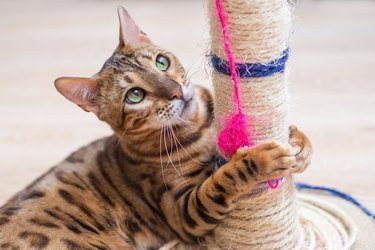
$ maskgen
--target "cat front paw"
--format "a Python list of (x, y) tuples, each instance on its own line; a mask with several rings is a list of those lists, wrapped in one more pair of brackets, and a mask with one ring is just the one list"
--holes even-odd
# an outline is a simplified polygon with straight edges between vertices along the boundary
[(261, 144), (252, 148), (246, 148), (248, 147), (241, 148), (237, 151), (233, 158), (237, 162), (241, 162), (247, 173), (257, 182), (263, 182), (269, 180), (276, 179), (287, 176), (291, 172), (292, 168), (296, 165), (296, 157), (294, 153), (291, 145), (287, 144), (282, 144), (274, 141), (267, 143)]
[(300, 131), (298, 129), (296, 126), (290, 126), (289, 129), (290, 132), (289, 143), (291, 146), (296, 157), (296, 163), (294, 167), (293, 168), (293, 172), (296, 173), (300, 173), (306, 170), (306, 168), (310, 165), (313, 152), (313, 149), (310, 141), (306, 135)]

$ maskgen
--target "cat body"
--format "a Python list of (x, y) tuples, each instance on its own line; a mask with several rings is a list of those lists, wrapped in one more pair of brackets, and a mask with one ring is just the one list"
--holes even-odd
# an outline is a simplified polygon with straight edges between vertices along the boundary
[(294, 127), (290, 127), (290, 140), (288, 145), (271, 142), (248, 148), (242, 148), (224, 165), (216, 170), (215, 166), (217, 157), (213, 119), (213, 101), (210, 92), (187, 81), (185, 71), (173, 54), (153, 45), (149, 39), (138, 27), (123, 8), (119, 8), (120, 26), (120, 44), (98, 74), (91, 78), (78, 78), (66, 77), (57, 79), (55, 83), (57, 90), (68, 99), (87, 111), (92, 112), (112, 127), (114, 135), (94, 142), (78, 150), (16, 195), (0, 208), (0, 249), (158, 249), (166, 243), (176, 240), (190, 244), (202, 242), (234, 207), (242, 195), (247, 194), (261, 182), (286, 176), (292, 171), (301, 172), (308, 166), (311, 156), (311, 145), (306, 136)]
[[(178, 198), (205, 180), (211, 173), (215, 164), (211, 113), (203, 108), (212, 104), (212, 99), (205, 99), (207, 103), (202, 106), (202, 117), (198, 119), (201, 123), (196, 135), (185, 141), (179, 138), (186, 151), (179, 149), (178, 155), (174, 144), (167, 135), (159, 134), (152, 135), (144, 134), (145, 145), (154, 138), (159, 144), (141, 147), (142, 133), (135, 135), (135, 141), (129, 140), (131, 147), (125, 152), (116, 135), (99, 140), (77, 151), (13, 198), (0, 210), (4, 216), (0, 228), (0, 244), (8, 244), (27, 249), (31, 247), (54, 249), (122, 249), (133, 246), (138, 249), (153, 249), (177, 237), (175, 230), (179, 230), (180, 221), (174, 221), (173, 213), (178, 213), (180, 209), (176, 204)], [(200, 99), (209, 98), (208, 91), (198, 88), (196, 96), (201, 95)], [(160, 135), (162, 139), (161, 154), (159, 147)], [(51, 234), (58, 235), (58, 239), (51, 239)], [(160, 156), (164, 162), (161, 170)], [(174, 158), (172, 167), (169, 157)], [(167, 144), (165, 148), (164, 138)], [(168, 217), (163, 213), (169, 213)]]

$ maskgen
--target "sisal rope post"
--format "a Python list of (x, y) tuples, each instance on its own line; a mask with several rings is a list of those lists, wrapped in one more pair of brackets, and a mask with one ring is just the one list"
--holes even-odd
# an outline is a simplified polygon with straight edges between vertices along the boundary
[[(291, 10), (287, 0), (208, 0), (211, 39), (212, 65), (215, 69), (212, 74), (215, 98), (215, 121), (218, 134), (218, 146), (223, 158), (229, 158), (239, 146), (250, 146), (274, 140), (284, 143), (288, 142), (289, 135), (288, 124), (289, 94), (284, 66), (288, 56), (288, 42), (291, 31)], [(285, 178), (260, 185), (254, 191), (240, 199), (235, 209), (225, 217), (215, 230), (212, 236), (206, 238), (206, 242), (196, 245), (187, 245), (177, 239), (168, 243), (159, 250), (176, 250), (197, 249), (220, 250), (233, 249), (270, 250), (300, 249), (313, 250), (339, 250), (350, 249), (356, 239), (357, 231), (352, 219), (343, 211), (318, 196), (314, 197), (310, 194), (296, 193), (292, 175)], [(219, 159), (218, 166), (223, 161)]]
[[(208, 239), (208, 249), (298, 249), (303, 241), (303, 231), (299, 222), (295, 189), (292, 176), (288, 176), (275, 190), (266, 186), (261, 187), (256, 193), (244, 198), (239, 201), (238, 205), (215, 230), (213, 238)], [(221, 0), (221, 5), (227, 21), (227, 31), (229, 35), (231, 51), (237, 63), (246, 63), (267, 64), (280, 58), (287, 49), (291, 26), (291, 11), (287, 0)], [(274, 140), (287, 144), (289, 135), (287, 113), (289, 106), (289, 95), (285, 72), (279, 72), (266, 77), (239, 78), (239, 90), (243, 111), (252, 130), (248, 135), (254, 145)], [(215, 98), (215, 117), (217, 131), (221, 131), (225, 124), (225, 118), (238, 111), (233, 102), (233, 95), (234, 89), (231, 77), (214, 70), (212, 76)], [(217, 14), (217, 1), (209, 0), (211, 47), (212, 54), (224, 60), (228, 60), (224, 45), (223, 28)]]

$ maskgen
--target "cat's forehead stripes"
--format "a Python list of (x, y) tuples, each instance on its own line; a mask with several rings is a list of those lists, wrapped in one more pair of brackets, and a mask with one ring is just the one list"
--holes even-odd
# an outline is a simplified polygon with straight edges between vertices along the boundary
[(114, 69), (116, 74), (117, 73), (128, 72), (132, 72), (137, 70), (141, 70), (143, 68), (141, 62), (135, 57), (135, 53), (127, 54), (120, 50), (116, 50), (111, 57), (107, 59), (107, 60), (104, 64), (100, 72), (102, 72), (108, 69)]
[[(174, 55), (155, 46), (146, 46), (130, 52), (118, 50), (107, 60), (102, 69), (103, 72), (107, 69), (112, 69), (116, 77), (118, 86), (122, 88), (139, 87), (144, 89), (153, 95), (160, 98), (172, 99), (175, 93), (182, 91), (182, 87), (185, 83), (184, 75), (184, 70)], [(169, 70), (166, 72), (159, 71), (155, 66), (156, 57), (160, 54), (168, 58), (171, 64)]]
[(130, 84), (134, 82), (134, 79), (130, 76), (127, 74), (125, 75), (117, 78), (119, 78), (118, 80), (118, 84), (121, 88), (125, 88)]

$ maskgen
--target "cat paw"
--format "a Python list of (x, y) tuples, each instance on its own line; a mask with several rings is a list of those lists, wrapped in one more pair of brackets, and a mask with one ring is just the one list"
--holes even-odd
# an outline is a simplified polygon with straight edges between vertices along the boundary
[(313, 149), (310, 141), (305, 134), (298, 130), (299, 129), (295, 126), (290, 126), (289, 129), (290, 133), (289, 142), (293, 150), (293, 152), (296, 157), (296, 163), (294, 167), (293, 168), (293, 172), (296, 173), (300, 173), (306, 170), (306, 169), (310, 164), (313, 151)]
[(238, 150), (233, 158), (237, 162), (241, 162), (246, 171), (254, 180), (258, 182), (262, 182), (273, 179), (277, 179), (288, 175), (296, 164), (296, 156), (294, 155), (292, 146), (288, 144), (283, 144), (276, 142), (270, 142), (268, 143), (264, 143), (249, 149), (250, 148), (245, 147)]

